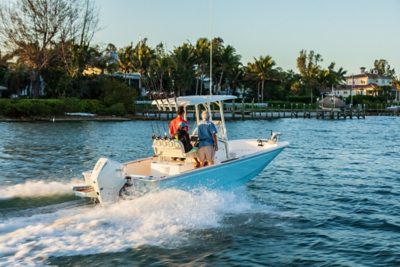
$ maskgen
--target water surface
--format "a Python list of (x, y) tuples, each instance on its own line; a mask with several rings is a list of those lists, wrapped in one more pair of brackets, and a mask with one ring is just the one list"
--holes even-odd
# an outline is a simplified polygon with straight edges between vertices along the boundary
[[(82, 171), (92, 168), (99, 157), (108, 157), (121, 162), (152, 155), (149, 122), (136, 121), (120, 122), (0, 123), (0, 265), (39, 264), (80, 266), (121, 265), (171, 265), (176, 264), (199, 265), (223, 264), (230, 265), (287, 265), (310, 266), (341, 265), (345, 266), (398, 265), (400, 261), (399, 248), (400, 221), (399, 217), (400, 147), (400, 117), (370, 117), (363, 120), (349, 120), (283, 119), (268, 121), (231, 121), (227, 123), (229, 139), (268, 137), (271, 129), (283, 132), (282, 139), (291, 143), (259, 176), (233, 191), (209, 191), (201, 188), (190, 193), (172, 189), (138, 198), (123, 201), (107, 209), (96, 207), (71, 195), (71, 187), (83, 182)], [(162, 130), (166, 123), (158, 125)]]

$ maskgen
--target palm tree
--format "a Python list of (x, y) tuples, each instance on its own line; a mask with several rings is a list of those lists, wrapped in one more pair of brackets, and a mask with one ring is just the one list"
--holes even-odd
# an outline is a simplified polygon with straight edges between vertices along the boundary
[[(198, 39), (194, 48), (194, 52), (196, 57), (196, 61), (195, 62), (197, 66), (197, 76), (196, 91), (196, 95), (199, 94), (201, 95), (202, 93), (203, 86), (206, 68), (207, 65), (209, 60), (209, 48), (210, 44), (208, 39), (206, 38), (202, 38)], [(200, 86), (200, 90), (198, 90), (198, 84), (199, 78), (201, 81)]]
[(243, 67), (240, 65), (238, 65), (230, 70), (228, 73), (227, 77), (227, 81), (226, 85), (229, 86), (228, 96), (231, 93), (230, 90), (236, 90), (239, 84), (243, 82), (245, 72)]
[(190, 44), (185, 43), (181, 46), (176, 48), (172, 56), (176, 63), (177, 67), (173, 73), (173, 78), (178, 91), (177, 94), (180, 95), (190, 88), (191, 84), (195, 77), (195, 68), (194, 66), (196, 62), (196, 57), (194, 49)]
[(300, 50), (300, 55), (297, 59), (297, 67), (302, 77), (303, 82), (307, 85), (310, 91), (311, 97), (311, 104), (313, 101), (313, 90), (315, 85), (317, 84), (316, 77), (319, 72), (320, 68), (319, 64), (322, 60), (322, 58), (320, 54), (316, 54), (312, 50), (307, 56), (307, 52), (306, 50), (302, 50), (301, 52)]
[(261, 84), (261, 101), (259, 98), (259, 102), (264, 102), (264, 89), (265, 81), (268, 80), (279, 80), (280, 73), (281, 69), (279, 68), (273, 68), (277, 65), (276, 64), (274, 60), (273, 61), (271, 56), (268, 55), (264, 57), (262, 56), (258, 59), (254, 57), (254, 62), (252, 63), (248, 63), (247, 72), (248, 72), (248, 76), (254, 78), (259, 81), (259, 84)]
[(141, 81), (144, 75), (149, 68), (150, 66), (150, 62), (154, 59), (155, 55), (155, 51), (147, 45), (147, 38), (144, 38), (142, 42), (141, 40), (136, 46), (132, 54), (131, 55), (131, 63), (133, 67), (134, 70), (138, 72), (140, 77), (139, 84), (140, 89), (138, 90), (141, 90)]
[(237, 67), (240, 65), (240, 60), (241, 56), (236, 54), (236, 51), (234, 47), (230, 45), (227, 46), (222, 48), (218, 55), (220, 60), (219, 62), (220, 66), (217, 70), (221, 72), (219, 81), (218, 86), (218, 91), (220, 94), (221, 90), (221, 86), (223, 76), (226, 71), (228, 71), (228, 72)]
[(325, 69), (321, 70), (317, 73), (316, 78), (317, 83), (321, 86), (321, 91), (325, 90), (326, 86), (330, 83), (330, 76), (331, 72), (328, 70), (323, 70)]
[(161, 92), (163, 89), (162, 83), (163, 79), (163, 77), (166, 72), (170, 74), (172, 70), (177, 68), (177, 65), (175, 61), (171, 56), (167, 55), (160, 55), (153, 59), (150, 64), (153, 69), (158, 73), (158, 77), (160, 85), (160, 87), (159, 91)]
[(123, 49), (120, 49), (118, 52), (118, 62), (119, 68), (123, 71), (125, 80), (126, 80), (126, 76), (130, 71), (133, 68), (131, 58), (133, 51), (133, 50), (132, 46), (128, 46)]

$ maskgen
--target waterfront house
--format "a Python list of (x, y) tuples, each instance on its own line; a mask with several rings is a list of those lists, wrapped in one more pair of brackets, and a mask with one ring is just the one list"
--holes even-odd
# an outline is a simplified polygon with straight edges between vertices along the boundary
[[(340, 96), (346, 98), (351, 96), (351, 94), (356, 95), (371, 95), (375, 96), (379, 95), (382, 90), (386, 90), (386, 92), (391, 94), (394, 99), (398, 100), (400, 96), (400, 91), (396, 87), (392, 85), (392, 77), (381, 75), (378, 74), (378, 69), (373, 69), (372, 73), (365, 73), (365, 67), (360, 67), (361, 73), (359, 74), (345, 77), (346, 81), (343, 85), (335, 89), (335, 95)], [(354, 87), (353, 84), (353, 77), (354, 79)]]

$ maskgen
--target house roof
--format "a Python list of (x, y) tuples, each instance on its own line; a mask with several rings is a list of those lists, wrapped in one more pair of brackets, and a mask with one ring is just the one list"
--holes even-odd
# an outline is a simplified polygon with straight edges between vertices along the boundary
[(388, 79), (392, 80), (393, 78), (389, 76), (380, 75), (376, 74), (371, 74), (368, 73), (364, 74), (360, 74), (351, 76), (347, 76), (344, 78), (348, 79), (346, 78), (353, 78), (351, 77), (358, 78), (364, 78), (366, 77), (372, 79)]
[(1, 86), (0, 84), (0, 90), (7, 90), (7, 87)]

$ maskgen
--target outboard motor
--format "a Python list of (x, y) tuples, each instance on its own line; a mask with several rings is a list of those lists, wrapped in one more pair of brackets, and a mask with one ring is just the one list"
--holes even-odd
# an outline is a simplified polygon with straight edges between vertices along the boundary
[(100, 158), (96, 164), (91, 175), (92, 185), (96, 193), (97, 197), (99, 201), (103, 206), (114, 203), (118, 201), (120, 191), (125, 185), (127, 181), (125, 178), (125, 166), (122, 164), (106, 158)]

